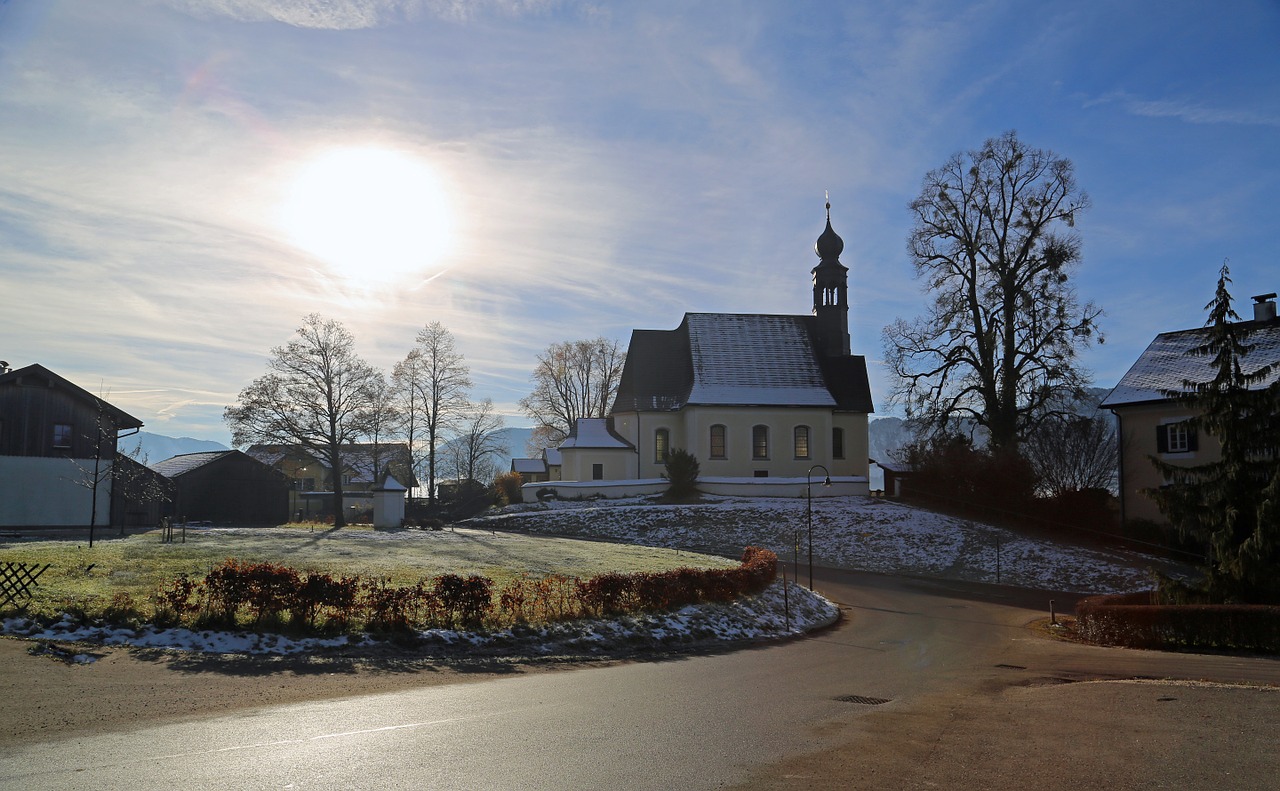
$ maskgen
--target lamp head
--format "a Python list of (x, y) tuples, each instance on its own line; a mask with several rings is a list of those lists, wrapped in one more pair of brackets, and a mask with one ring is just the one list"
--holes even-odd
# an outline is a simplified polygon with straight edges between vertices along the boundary
[(832, 484), (831, 478), (828, 476), (826, 476), (823, 482), (823, 486), (826, 487), (830, 487)]

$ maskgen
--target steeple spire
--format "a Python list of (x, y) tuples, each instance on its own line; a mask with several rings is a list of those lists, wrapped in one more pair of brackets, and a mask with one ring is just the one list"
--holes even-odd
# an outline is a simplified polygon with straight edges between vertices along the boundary
[(843, 252), (844, 242), (832, 227), (830, 215), (831, 203), (826, 193), (826, 227), (815, 243), (815, 251), (821, 262), (812, 269), (814, 302), (813, 313), (818, 320), (818, 339), (823, 354), (830, 356), (850, 355), (850, 338), (848, 328), (847, 267), (840, 263), (839, 256)]

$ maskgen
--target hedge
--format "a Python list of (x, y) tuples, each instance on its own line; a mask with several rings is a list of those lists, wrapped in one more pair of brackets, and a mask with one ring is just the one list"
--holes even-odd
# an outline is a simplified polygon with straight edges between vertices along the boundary
[(677, 569), (673, 571), (629, 574), (610, 572), (584, 580), (558, 575), (535, 579), (525, 574), (513, 579), (495, 595), (493, 582), (486, 577), (445, 574), (407, 586), (389, 586), (384, 581), (299, 572), (284, 565), (226, 560), (198, 582), (182, 577), (167, 582), (152, 597), (158, 625), (222, 626), (288, 624), (301, 631), (344, 629), (359, 620), (367, 630), (404, 631), (421, 628), (477, 628), (617, 615), (642, 611), (663, 611), (701, 602), (725, 602), (764, 590), (776, 577), (777, 557), (772, 551), (748, 546), (738, 567), (726, 569)]
[(1150, 603), (1152, 594), (1129, 594), (1122, 596), (1104, 596), (1085, 599), (1076, 605), (1078, 633), (1085, 639), (1098, 644), (1153, 649), (1198, 650), (1231, 650), (1273, 654), (1280, 653), (1280, 606), (1258, 605), (1217, 605), (1199, 604), (1167, 605)]

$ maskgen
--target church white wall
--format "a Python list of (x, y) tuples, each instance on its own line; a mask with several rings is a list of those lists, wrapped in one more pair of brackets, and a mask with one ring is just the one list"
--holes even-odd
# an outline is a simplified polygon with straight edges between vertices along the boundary
[[(64, 458), (0, 456), (0, 479), (5, 485), (5, 493), (0, 498), (0, 527), (34, 526), (47, 527), (89, 525), (93, 498), (93, 489), (81, 483), (93, 479), (94, 459), (69, 460)], [(102, 460), (99, 467), (100, 480), (97, 493), (96, 525), (108, 525), (110, 520), (111, 483), (110, 476), (111, 462)]]
[[(820, 408), (751, 407), (687, 407), (677, 413), (620, 413), (614, 416), (615, 430), (638, 447), (638, 478), (660, 478), (665, 468), (654, 456), (654, 437), (657, 429), (666, 428), (670, 433), (671, 447), (689, 450), (697, 457), (703, 477), (753, 477), (757, 471), (767, 472), (769, 477), (803, 477), (814, 464), (823, 464), (835, 476), (867, 477), (868, 473), (868, 416), (860, 413), (838, 413)], [(752, 430), (755, 425), (766, 425), (769, 430), (769, 458), (760, 461), (752, 458)], [(726, 459), (711, 459), (710, 427), (717, 424), (726, 426)], [(808, 458), (796, 458), (794, 452), (794, 428), (799, 425), (808, 426), (810, 431), (810, 453)], [(844, 429), (844, 458), (832, 459), (832, 430), (835, 426)]]

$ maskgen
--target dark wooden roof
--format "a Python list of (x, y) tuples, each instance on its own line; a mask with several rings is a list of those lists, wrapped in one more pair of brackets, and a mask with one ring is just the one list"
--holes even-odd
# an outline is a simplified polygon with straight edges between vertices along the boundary
[(9, 371), (0, 375), (0, 385), (39, 385), (64, 391), (74, 399), (93, 406), (101, 403), (103, 412), (112, 418), (116, 430), (142, 428), (143, 422), (39, 364), (33, 364), (22, 368)]
[(672, 331), (634, 330), (612, 412), (678, 410), (687, 405), (827, 407), (841, 411), (870, 412), (874, 410), (863, 356), (825, 357), (818, 352), (815, 317), (750, 314), (686, 314), (680, 327)]

